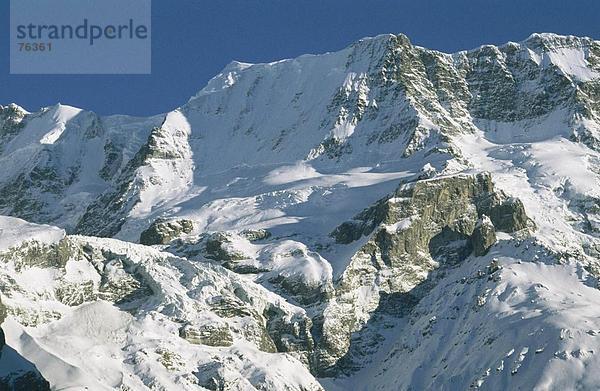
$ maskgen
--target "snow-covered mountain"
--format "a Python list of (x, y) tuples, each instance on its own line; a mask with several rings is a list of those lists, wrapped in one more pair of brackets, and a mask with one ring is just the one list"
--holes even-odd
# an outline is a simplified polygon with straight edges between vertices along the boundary
[(594, 372), (600, 347), (599, 293), (600, 259), (600, 42), (571, 36), (535, 33), (524, 41), (448, 54), (413, 46), (405, 35), (385, 35), (363, 39), (340, 51), (265, 64), (231, 63), (184, 105), (168, 113), (148, 118), (100, 115), (60, 104), (31, 114), (17, 105), (0, 106), (0, 164), (0, 225), (0, 306), (6, 343), (0, 358), (0, 383), (12, 385), (27, 381), (40, 387), (106, 389), (318, 390), (373, 389), (597, 389), (600, 381)]

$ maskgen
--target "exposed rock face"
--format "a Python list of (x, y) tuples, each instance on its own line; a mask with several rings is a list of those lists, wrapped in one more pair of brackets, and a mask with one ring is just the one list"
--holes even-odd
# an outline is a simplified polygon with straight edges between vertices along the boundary
[(252, 387), (250, 383), (239, 377), (238, 373), (229, 369), (225, 363), (213, 361), (200, 366), (195, 374), (198, 379), (199, 385), (211, 391), (232, 391), (240, 389)]
[(187, 234), (193, 231), (193, 221), (182, 219), (181, 220), (171, 221), (157, 220), (147, 229), (140, 234), (140, 243), (147, 245), (160, 245), (167, 244), (182, 234)]
[(492, 196), (490, 199), (484, 200), (481, 208), (486, 211), (493, 224), (499, 231), (508, 232), (515, 232), (527, 228), (530, 221), (527, 217), (523, 204), (518, 198), (509, 198), (502, 201), (495, 199), (496, 196)]
[(228, 268), (233, 268), (232, 264), (236, 261), (244, 260), (249, 258), (249, 256), (236, 249), (232, 245), (232, 235), (225, 233), (217, 232), (206, 237), (205, 244), (205, 257), (230, 265)]
[(473, 255), (478, 256), (485, 255), (488, 251), (490, 247), (494, 245), (496, 241), (496, 237), (495, 228), (488, 216), (483, 215), (477, 222), (477, 223), (471, 237), (471, 241), (473, 245)]
[(208, 324), (197, 327), (186, 325), (179, 329), (179, 336), (194, 344), (201, 344), (211, 346), (231, 346), (233, 342), (233, 338), (230, 332), (227, 324)]
[(58, 217), (52, 213), (48, 213), (44, 212), (44, 208), (48, 205), (47, 201), (39, 199), (36, 190), (40, 190), (49, 196), (56, 197), (60, 196), (65, 185), (69, 182), (69, 178), (62, 178), (57, 174), (57, 170), (52, 167), (36, 166), (28, 173), (24, 173), (19, 175), (8, 184), (0, 188), (0, 207), (8, 214), (26, 219), (30, 219), (37, 215), (36, 221), (44, 222), (48, 222)]
[(51, 389), (49, 383), (36, 371), (28, 371), (24, 373), (20, 373), (2, 378), (0, 378), (0, 389), (6, 390), (23, 391), (48, 391)]
[[(121, 228), (125, 222), (127, 213), (140, 202), (139, 190), (144, 185), (137, 175), (138, 170), (149, 162), (150, 157), (155, 153), (151, 147), (160, 128), (154, 128), (148, 137), (147, 141), (127, 163), (113, 179), (114, 186), (102, 194), (89, 205), (75, 228), (77, 233), (106, 237), (114, 236)], [(110, 161), (106, 160), (103, 170), (110, 170)], [(115, 152), (108, 146), (109, 155)]]
[[(338, 360), (349, 352), (351, 334), (360, 330), (377, 308), (385, 308), (389, 300), (394, 307), (399, 304), (393, 300), (425, 283), (430, 272), (440, 267), (451, 266), (461, 261), (474, 251), (479, 255), (488, 249), (495, 241), (494, 227), (509, 232), (528, 227), (528, 220), (521, 202), (494, 190), (490, 174), (485, 173), (474, 175), (460, 175), (420, 181), (401, 186), (393, 196), (382, 200), (359, 214), (353, 221), (342, 224), (331, 235), (340, 243), (349, 243), (367, 235), (369, 239), (358, 251), (335, 284), (335, 293), (324, 312), (316, 365), (318, 371), (323, 374), (331, 374)], [(401, 306), (410, 304), (400, 302)]]
[[(254, 378), (250, 376), (244, 376), (236, 371), (231, 369), (231, 363), (215, 360), (214, 361), (201, 365), (194, 374), (197, 378), (200, 386), (212, 391), (226, 391), (249, 390), (260, 389), (265, 387), (264, 382), (258, 381)], [(278, 391), (323, 391), (323, 388), (316, 382), (310, 385), (298, 387), (292, 384), (283, 384), (279, 385)], [(229, 359), (229, 361), (242, 361), (239, 357)]]
[(268, 239), (271, 237), (271, 233), (268, 230), (264, 229), (257, 229), (253, 230), (245, 230), (241, 232), (242, 237), (243, 236), (251, 242), (259, 241)]
[(0, 105), (0, 140), (5, 141), (5, 139), (15, 135), (24, 127), (23, 119), (26, 117), (26, 113), (23, 109), (18, 106), (14, 104), (9, 105), (5, 106)]

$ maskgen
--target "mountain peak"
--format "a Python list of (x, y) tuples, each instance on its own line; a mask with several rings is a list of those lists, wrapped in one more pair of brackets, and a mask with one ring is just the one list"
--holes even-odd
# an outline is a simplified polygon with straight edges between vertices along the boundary
[(14, 113), (28, 114), (29, 112), (19, 105), (13, 102), (8, 104), (4, 106), (0, 104), (0, 111), (7, 110)]
[(567, 47), (574, 48), (580, 48), (588, 46), (594, 42), (594, 40), (588, 37), (581, 37), (570, 35), (562, 35), (554, 33), (533, 33), (523, 41), (520, 43), (531, 48), (538, 48), (546, 51), (551, 50), (554, 48), (563, 48)]

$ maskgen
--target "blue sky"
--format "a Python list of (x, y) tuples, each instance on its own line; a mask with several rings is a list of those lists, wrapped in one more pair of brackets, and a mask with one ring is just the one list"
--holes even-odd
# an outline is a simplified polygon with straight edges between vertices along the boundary
[(59, 102), (89, 109), (101, 114), (151, 115), (168, 111), (184, 103), (201, 88), (230, 61), (263, 62), (298, 56), (305, 53), (319, 53), (338, 50), (358, 39), (383, 33), (406, 33), (415, 44), (447, 52), (473, 48), (486, 43), (497, 44), (524, 39), (533, 32), (550, 32), (587, 36), (600, 39), (600, 0), (414, 0), (410, 1), (396, 0), (321, 0), (317, 1), (259, 0), (153, 0), (152, 8), (152, 75), (83, 76), (9, 75), (8, 40), (9, 33), (8, 0), (0, 0), (0, 36), (0, 50), (2, 54), (0, 66), (0, 104), (15, 102), (32, 111)]

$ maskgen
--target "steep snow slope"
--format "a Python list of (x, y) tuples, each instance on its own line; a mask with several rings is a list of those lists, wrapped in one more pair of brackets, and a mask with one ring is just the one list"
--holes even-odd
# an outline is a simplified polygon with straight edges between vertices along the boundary
[(596, 279), (575, 262), (556, 263), (539, 243), (527, 241), (515, 244), (502, 240), (487, 256), (466, 259), (463, 264), (450, 270), (402, 323), (386, 320), (396, 327), (387, 329), (385, 344), (390, 345), (374, 364), (352, 376), (329, 384), (332, 389), (382, 390), (395, 389), (432, 389), (449, 390), (474, 388), (491, 389), (537, 389), (541, 390), (584, 389), (596, 389), (600, 380), (592, 369), (598, 364), (598, 316), (596, 303), (600, 300)]

